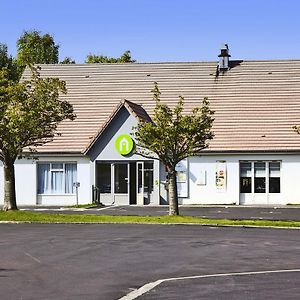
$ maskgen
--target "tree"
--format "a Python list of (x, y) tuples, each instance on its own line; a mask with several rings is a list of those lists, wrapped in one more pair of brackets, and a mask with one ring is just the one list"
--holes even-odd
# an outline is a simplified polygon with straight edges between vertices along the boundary
[(58, 64), (58, 55), (59, 45), (55, 44), (54, 39), (49, 33), (42, 35), (41, 32), (35, 30), (33, 31), (25, 31), (22, 36), (18, 39), (17, 44), (17, 58), (18, 62), (21, 67), (25, 67), (26, 65), (41, 64)]
[(17, 158), (22, 156), (22, 150), (26, 147), (30, 147), (33, 152), (33, 147), (42, 145), (52, 140), (54, 136), (59, 134), (56, 130), (59, 122), (66, 119), (74, 120), (73, 106), (65, 100), (59, 100), (59, 93), (66, 94), (66, 89), (65, 82), (61, 81), (57, 78), (41, 78), (37, 70), (32, 68), (32, 75), (30, 79), (20, 82), (11, 79), (13, 70), (6, 66), (0, 69), (0, 159), (3, 163), (4, 173), (4, 210), (17, 209), (15, 189), (15, 182), (14, 163)]
[(75, 64), (76, 63), (75, 60), (74, 60), (70, 57), (66, 57), (59, 63), (62, 64)]
[(3, 70), (1, 69), (6, 68), (10, 70), (10, 71), (8, 75), (9, 76), (8, 80), (17, 81), (18, 81), (21, 75), (21, 71), (19, 67), (18, 66), (16, 59), (15, 59), (11, 56), (8, 55), (8, 52), (7, 45), (3, 44), (0, 43), (0, 70)]
[(129, 50), (127, 51), (125, 51), (119, 58), (115, 58), (101, 55), (100, 56), (91, 54), (87, 56), (86, 61), (84, 62), (89, 63), (132, 63), (136, 61), (131, 58), (131, 54)]
[(157, 83), (154, 83), (153, 98), (156, 102), (153, 119), (153, 122), (141, 122), (135, 127), (133, 132), (136, 142), (136, 153), (149, 158), (158, 159), (164, 164), (168, 178), (169, 204), (169, 215), (179, 215), (176, 173), (176, 165), (182, 160), (188, 157), (199, 155), (200, 151), (208, 146), (208, 141), (214, 137), (211, 129), (213, 122), (213, 112), (209, 107), (209, 102), (207, 98), (203, 99), (201, 108), (194, 108), (191, 114), (183, 115), (184, 103), (184, 99), (181, 95), (177, 104), (174, 109), (172, 109), (160, 101), (160, 92)]

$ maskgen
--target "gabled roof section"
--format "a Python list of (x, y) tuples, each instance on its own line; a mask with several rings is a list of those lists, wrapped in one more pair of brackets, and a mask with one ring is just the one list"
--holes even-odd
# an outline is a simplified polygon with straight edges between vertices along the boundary
[(152, 122), (151, 118), (150, 117), (146, 111), (142, 106), (142, 105), (137, 104), (127, 100), (124, 100), (123, 102), (125, 107), (127, 108), (129, 112), (130, 112), (137, 118), (139, 122)]
[(125, 100), (121, 101), (108, 118), (103, 124), (95, 135), (91, 141), (87, 146), (83, 152), (85, 155), (90, 150), (95, 143), (100, 137), (102, 133), (103, 133), (110, 123), (117, 115), (121, 108), (124, 107), (128, 110), (128, 112), (136, 118), (138, 122), (150, 122), (152, 121), (150, 117), (143, 107), (140, 105), (132, 102), (125, 99)]

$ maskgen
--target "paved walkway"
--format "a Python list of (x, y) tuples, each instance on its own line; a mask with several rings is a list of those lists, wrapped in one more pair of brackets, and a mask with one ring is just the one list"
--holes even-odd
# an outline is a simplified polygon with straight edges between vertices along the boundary
[[(272, 220), (289, 220), (300, 221), (300, 207), (280, 206), (282, 207), (260, 207), (238, 206), (194, 206), (190, 207), (182, 206), (180, 209), (180, 215), (193, 216), (201, 218), (224, 219), (239, 219)], [(147, 216), (151, 216), (168, 215), (168, 206), (159, 206), (155, 207), (151, 206), (109, 206), (111, 207), (85, 209), (81, 208), (71, 208), (49, 207), (20, 207), (21, 210), (26, 210), (50, 213), (79, 214), (115, 215)]]

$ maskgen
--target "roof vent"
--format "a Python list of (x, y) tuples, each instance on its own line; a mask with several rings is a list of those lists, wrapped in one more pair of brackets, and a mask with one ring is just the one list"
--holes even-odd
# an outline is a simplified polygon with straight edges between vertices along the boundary
[(223, 44), (221, 48), (221, 53), (218, 55), (219, 59), (219, 66), (218, 64), (219, 71), (225, 72), (225, 71), (229, 70), (229, 57), (231, 57), (231, 55), (229, 55), (229, 49), (227, 44)]

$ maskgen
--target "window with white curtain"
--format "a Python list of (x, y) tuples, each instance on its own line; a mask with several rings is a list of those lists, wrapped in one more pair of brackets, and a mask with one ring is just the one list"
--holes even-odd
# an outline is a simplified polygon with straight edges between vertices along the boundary
[(75, 189), (73, 185), (77, 180), (77, 163), (68, 163), (54, 162), (52, 163), (38, 163), (37, 171), (38, 175), (38, 194), (71, 194), (75, 193)]

